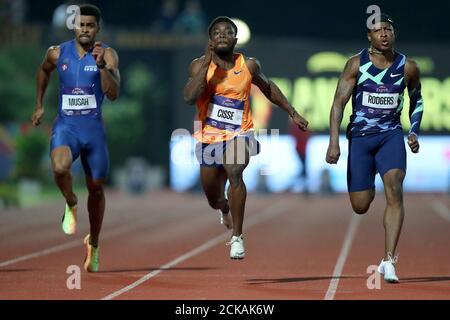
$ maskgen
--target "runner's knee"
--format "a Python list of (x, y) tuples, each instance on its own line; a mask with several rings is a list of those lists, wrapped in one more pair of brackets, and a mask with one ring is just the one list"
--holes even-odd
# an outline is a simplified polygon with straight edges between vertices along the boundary
[(94, 186), (96, 187), (88, 188), (89, 195), (92, 196), (97, 197), (99, 198), (104, 196), (104, 191), (102, 186)]
[(223, 202), (227, 201), (224, 199), (208, 199), (208, 202), (211, 208), (215, 209), (219, 209), (222, 208)]
[(70, 163), (66, 163), (63, 161), (59, 161), (61, 162), (54, 162), (52, 166), (53, 171), (55, 175), (64, 175), (70, 172)]
[(239, 167), (232, 167), (232, 168), (228, 170), (228, 179), (230, 183), (231, 187), (233, 187), (237, 186), (242, 183), (243, 183), (242, 173), (242, 169)]
[(402, 185), (400, 184), (393, 184), (391, 185), (385, 186), (385, 189), (386, 197), (388, 205), (401, 205), (402, 201)]
[(352, 208), (354, 212), (360, 215), (367, 213), (368, 210), (370, 206), (370, 202), (369, 204), (358, 204), (352, 203)]
[(87, 182), (87, 188), (90, 196), (102, 197), (104, 194), (104, 190), (103, 185), (104, 185), (103, 181), (99, 181), (89, 180)]

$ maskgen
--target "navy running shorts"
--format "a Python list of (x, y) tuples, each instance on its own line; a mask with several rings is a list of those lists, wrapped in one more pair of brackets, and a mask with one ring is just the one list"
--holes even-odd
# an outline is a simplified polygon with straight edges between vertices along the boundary
[(370, 134), (363, 136), (353, 137), (349, 139), (349, 148), (347, 170), (347, 184), (349, 192), (354, 192), (367, 190), (375, 188), (375, 176), (378, 172), (382, 178), (386, 172), (392, 169), (400, 169), (406, 172), (406, 153), (404, 137), (403, 133), (401, 129), (396, 129), (389, 131), (380, 133)]

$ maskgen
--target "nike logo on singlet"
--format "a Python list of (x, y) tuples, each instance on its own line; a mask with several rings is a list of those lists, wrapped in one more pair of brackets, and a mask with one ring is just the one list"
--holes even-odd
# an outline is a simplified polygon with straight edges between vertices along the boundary
[(391, 78), (400, 76), (402, 74), (398, 73), (400, 74), (395, 74), (391, 73), (390, 76)]

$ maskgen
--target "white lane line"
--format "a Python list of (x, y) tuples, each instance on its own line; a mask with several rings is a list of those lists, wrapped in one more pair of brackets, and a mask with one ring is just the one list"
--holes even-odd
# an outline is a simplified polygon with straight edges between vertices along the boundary
[[(67, 250), (79, 246), (83, 245), (83, 238), (75, 240), (48, 248), (25, 255), (21, 256), (8, 260), (0, 262), (0, 267), (4, 267), (24, 261), (36, 258)], [(137, 229), (136, 222), (142, 223), (146, 221), (148, 217), (140, 217), (131, 224), (128, 223), (117, 228), (111, 227), (114, 229), (107, 229), (101, 236), (102, 240), (117, 236)], [(149, 226), (154, 225), (160, 222), (160, 219), (150, 221)], [(202, 207), (200, 206), (195, 206), (194, 210), (195, 209)], [(124, 222), (122, 221), (117, 224), (123, 224)], [(139, 228), (142, 227), (139, 223)]]
[(450, 221), (450, 209), (441, 201), (437, 199), (435, 199), (431, 204), (432, 207), (435, 213), (436, 213), (442, 218), (445, 220)]
[(82, 240), (83, 239), (78, 239), (80, 240), (76, 240), (63, 244), (52, 247), (39, 251), (12, 259), (11, 260), (7, 260), (0, 263), (0, 267), (3, 267), (14, 264), (24, 261), (43, 256), (62, 251), (73, 248), (80, 245)]
[(361, 218), (355, 214), (353, 214), (347, 230), (346, 235), (336, 264), (334, 269), (332, 278), (329, 285), (328, 289), (324, 298), (324, 300), (333, 300), (336, 292), (343, 269), (355, 235), (360, 222)]
[[(230, 232), (228, 231), (204, 243), (190, 251), (161, 266), (157, 269), (145, 275), (133, 283), (100, 299), (103, 300), (111, 300), (135, 288), (150, 279), (156, 276), (162, 272), (171, 268), (182, 262), (191, 258), (213, 247), (218, 244), (225, 242), (230, 236)], [(272, 218), (281, 213), (286, 211), (289, 207), (289, 202), (284, 201), (280, 201), (249, 218), (245, 223), (246, 230), (254, 226)]]
[[(55, 253), (67, 250), (82, 245), (83, 238), (79, 238), (81, 239), (74, 240), (67, 243), (62, 244), (38, 251), (12, 259), (0, 262), (0, 267), (4, 267), (7, 266), (35, 258), (37, 258)], [(105, 233), (102, 239), (110, 238), (136, 229), (136, 225), (126, 225)]]

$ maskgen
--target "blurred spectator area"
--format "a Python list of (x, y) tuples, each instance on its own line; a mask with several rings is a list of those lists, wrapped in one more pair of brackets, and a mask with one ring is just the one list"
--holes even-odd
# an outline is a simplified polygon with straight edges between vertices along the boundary
[[(347, 58), (367, 45), (365, 25), (367, 3), (349, 4), (329, 2), (294, 2), (281, 0), (276, 2), (244, 1), (231, 1), (226, 4), (204, 0), (106, 1), (92, 0), (102, 10), (104, 19), (98, 39), (115, 48), (119, 55), (122, 80), (120, 98), (112, 103), (105, 100), (103, 112), (108, 135), (111, 160), (111, 180), (115, 179), (115, 172), (138, 172), (136, 163), (130, 168), (130, 159), (144, 159), (150, 178), (140, 184), (151, 189), (163, 179), (168, 185), (170, 160), (169, 143), (173, 131), (180, 128), (191, 129), (196, 108), (183, 103), (182, 91), (188, 76), (188, 66), (193, 59), (202, 55), (207, 41), (206, 29), (210, 20), (219, 15), (238, 17), (247, 23), (251, 31), (251, 41), (237, 50), (261, 60), (264, 73), (278, 84), (295, 108), (310, 121), (312, 130), (320, 134), (327, 133), (329, 110), (337, 80)], [(8, 128), (23, 128), (29, 121), (34, 105), (36, 70), (48, 47), (72, 39), (73, 33), (64, 26), (64, 6), (83, 1), (27, 0), (0, 0), (0, 126)], [(395, 18), (398, 31), (398, 47), (419, 63), (423, 79), (423, 92), (427, 110), (423, 123), (423, 134), (449, 134), (450, 125), (447, 120), (450, 115), (450, 76), (449, 71), (450, 40), (447, 24), (450, 8), (450, 2), (424, 6), (419, 10), (412, 10), (412, 2), (377, 1), (379, 5)], [(274, 107), (255, 89), (251, 98), (257, 128), (279, 128), (282, 135), (289, 132), (285, 113)], [(29, 134), (47, 134), (45, 144), (39, 144), (42, 150), (35, 150), (34, 156), (44, 155), (42, 161), (34, 161), (38, 168), (49, 168), (48, 153), (49, 129), (56, 114), (58, 99), (58, 78), (54, 73), (44, 101), (46, 109), (42, 132), (30, 128)], [(1, 163), (6, 169), (5, 154), (10, 158), (18, 154), (17, 143), (23, 135), (19, 129), (8, 131), (13, 143), (6, 147), (0, 143)], [(13, 165), (2, 174), (13, 178), (15, 170)], [(138, 190), (136, 180), (132, 180), (133, 190)], [(49, 176), (36, 178), (50, 181)], [(27, 153), (22, 152), (22, 157), (27, 158)]]
[[(198, 0), (199, 4), (207, 22), (216, 16), (223, 15), (240, 18), (249, 24), (254, 35), (259, 36), (292, 37), (305, 37), (331, 40), (336, 39), (353, 41), (358, 40), (364, 32), (365, 22), (367, 18), (366, 9), (375, 1), (339, 2), (329, 0), (319, 1), (295, 1), (285, 0), (262, 2), (257, 0), (229, 1), (224, 4), (220, 2), (207, 0)], [(446, 42), (449, 38), (448, 29), (448, 20), (450, 9), (450, 1), (431, 0), (426, 2), (410, 0), (379, 0), (374, 2), (384, 11), (389, 13), (395, 20), (397, 29), (402, 31), (400, 37), (406, 41)], [(105, 20), (105, 25), (131, 29), (150, 29), (158, 19), (167, 14), (170, 28), (175, 16), (173, 12), (177, 12), (175, 20), (179, 18), (181, 13), (186, 10), (191, 0), (153, 0), (149, 1), (135, 0), (129, 0), (125, 2), (121, 0), (93, 0), (87, 1), (99, 6), (102, 10)], [(13, 5), (21, 7), (17, 3), (25, 7), (25, 21), (33, 23), (50, 24), (56, 7), (66, 1), (50, 0), (0, 0), (1, 6)]]

